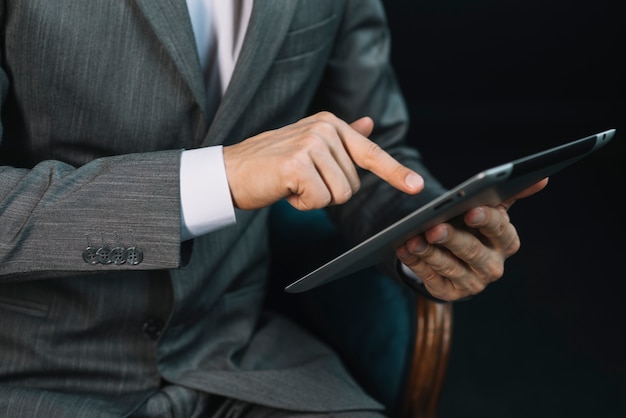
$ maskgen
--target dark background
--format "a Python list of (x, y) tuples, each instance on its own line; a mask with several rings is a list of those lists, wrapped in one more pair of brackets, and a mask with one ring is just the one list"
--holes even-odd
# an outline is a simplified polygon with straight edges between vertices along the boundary
[(412, 118), (410, 138), (445, 185), (451, 186), (480, 170), (526, 153), (615, 127), (618, 135), (604, 149), (552, 177), (545, 191), (515, 204), (510, 212), (523, 242), (519, 253), (507, 261), (505, 277), (472, 300), (455, 304), (455, 323), (450, 365), (441, 401), (439, 418), (576, 417), (626, 417), (626, 318), (625, 225), (623, 205), (626, 175), (626, 126), (624, 89), (625, 16), (618, 0), (472, 0), (384, 0), (392, 30), (392, 54), (398, 77), (406, 94)]

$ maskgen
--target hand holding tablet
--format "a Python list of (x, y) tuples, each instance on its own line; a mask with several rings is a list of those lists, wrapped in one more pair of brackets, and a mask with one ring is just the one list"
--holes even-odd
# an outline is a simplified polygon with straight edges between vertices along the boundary
[(613, 138), (615, 130), (611, 129), (593, 135), (563, 144), (480, 172), (384, 229), (325, 264), (287, 286), (285, 291), (295, 293), (302, 292), (332, 281), (395, 256), (396, 249), (413, 237), (420, 234), (436, 225), (440, 224), (480, 206), (497, 206), (545, 178), (557, 172), (601, 148)]

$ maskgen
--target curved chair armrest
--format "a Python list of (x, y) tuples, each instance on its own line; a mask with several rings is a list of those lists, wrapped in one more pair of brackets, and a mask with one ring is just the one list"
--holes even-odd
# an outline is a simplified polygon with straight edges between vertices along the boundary
[(435, 302), (418, 293), (416, 297), (417, 312), (415, 344), (411, 367), (407, 382), (402, 415), (408, 418), (434, 418), (435, 416), (447, 369), (452, 336), (453, 316), (452, 304)]

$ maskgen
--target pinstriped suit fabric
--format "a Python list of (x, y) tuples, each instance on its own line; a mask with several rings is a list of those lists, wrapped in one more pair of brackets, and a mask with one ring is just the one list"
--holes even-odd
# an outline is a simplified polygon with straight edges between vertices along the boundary
[[(406, 112), (386, 60), (388, 49), (382, 6), (376, 1), (301, 0), (265, 0), (255, 2), (237, 67), (211, 126), (205, 121), (206, 95), (184, 0), (89, 1), (59, 0), (1, 0), (2, 67), (0, 85), (4, 96), (0, 156), (0, 416), (116, 417), (149, 410), (154, 404), (190, 417), (203, 392), (273, 407), (313, 412), (380, 408), (377, 402), (365, 395), (328, 348), (288, 320), (263, 310), (264, 290), (268, 277), (267, 210), (237, 212), (237, 224), (180, 245), (179, 150), (202, 145), (229, 144), (300, 119), (315, 110), (330, 109), (349, 121), (368, 113), (378, 122), (374, 138), (409, 165), (421, 167), (416, 153), (405, 148), (400, 139), (406, 131)], [(355, 238), (375, 230), (377, 219), (390, 217), (387, 202), (396, 194), (365, 174), (363, 194), (334, 213), (347, 234)], [(87, 264), (81, 255), (87, 246), (139, 247), (145, 256), (140, 264)], [(430, 196), (424, 192), (410, 207)], [(353, 73), (355, 66), (368, 70)]]

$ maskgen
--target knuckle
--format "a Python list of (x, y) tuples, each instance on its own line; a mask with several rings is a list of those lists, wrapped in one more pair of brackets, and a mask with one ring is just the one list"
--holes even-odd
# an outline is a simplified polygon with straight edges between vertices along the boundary
[(434, 271), (429, 269), (424, 269), (424, 272), (416, 271), (417, 275), (421, 278), (424, 283), (431, 283), (435, 282), (439, 279), (439, 275)]
[(295, 205), (294, 204), (295, 208), (301, 211), (309, 211), (313, 209), (315, 208), (310, 207), (307, 202), (306, 202), (301, 199), (299, 199)]
[(344, 202), (348, 200), (353, 196), (353, 192), (351, 188), (349, 187), (347, 187), (344, 192), (342, 196), (342, 197), (344, 200)]
[(518, 235), (516, 233), (515, 235), (508, 246), (507, 247), (507, 255), (512, 255), (518, 252), (521, 247), (521, 241)]
[(316, 120), (307, 127), (300, 139), (302, 146), (306, 149), (320, 150), (321, 149), (328, 149), (331, 144), (339, 139), (336, 127), (332, 123), (321, 120)]
[(353, 192), (351, 188), (348, 187), (345, 189), (340, 193), (338, 195), (335, 199), (335, 203), (340, 204), (346, 203), (349, 199), (350, 200), (353, 195)]
[(317, 113), (316, 112), (314, 119), (319, 120), (330, 121), (336, 119), (335, 115), (329, 111), (324, 110)]
[(478, 259), (482, 256), (482, 252), (483, 246), (478, 240), (472, 240), (465, 248), (465, 258), (469, 261), (477, 260)]
[(496, 235), (499, 237), (504, 236), (507, 232), (511, 224), (507, 222), (502, 222), (500, 223), (499, 223), (496, 229)]
[(444, 277), (453, 278), (460, 277), (461, 271), (460, 264), (456, 263), (453, 264), (448, 266), (446, 266), (441, 269), (441, 273)]
[(403, 264), (411, 268), (415, 274), (423, 280), (425, 275), (427, 275), (424, 265), (423, 261), (419, 258), (407, 252), (404, 255), (402, 259)]
[(464, 296), (467, 296), (476, 295), (484, 291), (487, 285), (483, 282), (479, 280), (475, 280), (469, 283), (465, 293)]
[(376, 143), (372, 142), (369, 142), (367, 150), (366, 155), (366, 159), (370, 164), (379, 160), (383, 157), (385, 153), (383, 149)]
[(315, 194), (304, 191), (301, 195), (299, 199), (299, 207), (298, 209), (306, 211), (314, 210), (328, 206), (332, 200), (330, 193), (319, 193)]
[(500, 279), (504, 274), (504, 267), (503, 263), (488, 263), (486, 266), (486, 271), (488, 276), (486, 279), (489, 281), (494, 281)]
[(327, 125), (328, 124), (317, 122), (313, 126), (309, 127), (307, 131), (300, 137), (300, 146), (302, 150), (315, 150), (324, 145), (323, 135)]
[(358, 165), (366, 170), (370, 170), (380, 165), (383, 160), (384, 150), (377, 144), (369, 140), (364, 143), (360, 147), (358, 154)]
[(330, 193), (327, 193), (322, 196), (321, 195), (318, 199), (319, 206), (316, 207), (318, 208), (322, 208), (327, 206), (331, 204), (332, 202), (332, 195), (331, 197)]

